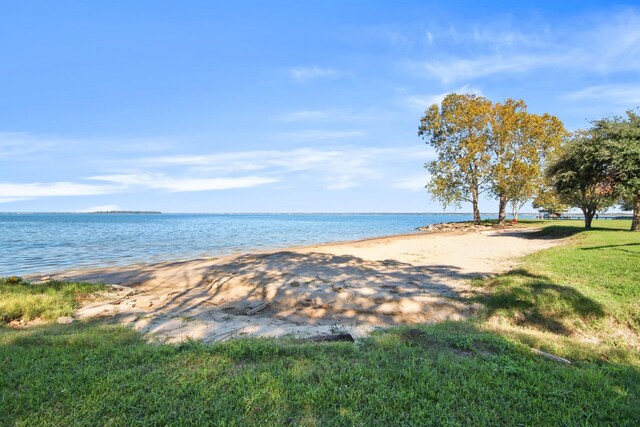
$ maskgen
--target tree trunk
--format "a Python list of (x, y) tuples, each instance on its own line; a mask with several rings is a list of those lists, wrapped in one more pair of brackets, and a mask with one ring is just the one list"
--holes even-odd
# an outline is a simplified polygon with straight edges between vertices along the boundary
[(636, 197), (633, 201), (633, 214), (632, 218), (631, 231), (640, 231), (640, 197)]
[(504, 196), (499, 196), (499, 206), (498, 219), (498, 223), (499, 225), (503, 225), (505, 221), (506, 215), (506, 211), (507, 201)]
[(480, 225), (481, 221), (480, 212), (479, 210), (477, 196), (474, 195), (473, 202), (472, 200), (473, 208), (474, 224), (479, 225)]
[(585, 229), (591, 229), (593, 217), (593, 215), (587, 215), (589, 216), (585, 216)]
[(592, 221), (595, 214), (595, 212), (592, 212), (588, 209), (582, 209), (585, 219), (585, 229), (590, 229), (592, 225)]

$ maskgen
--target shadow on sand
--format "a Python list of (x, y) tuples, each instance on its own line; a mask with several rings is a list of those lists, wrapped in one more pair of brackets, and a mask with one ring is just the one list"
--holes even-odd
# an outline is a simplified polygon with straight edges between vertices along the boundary
[[(418, 266), (393, 260), (369, 261), (354, 256), (282, 251), (273, 253), (244, 255), (203, 266), (195, 278), (192, 269), (181, 272), (172, 264), (173, 280), (182, 285), (163, 295), (154, 294), (152, 290), (129, 298), (137, 302), (133, 307), (121, 302), (105, 313), (109, 321), (131, 324), (146, 332), (169, 336), (185, 336), (207, 340), (218, 340), (241, 335), (280, 335), (289, 333), (322, 332), (335, 328), (371, 327), (413, 323), (429, 323), (467, 318), (477, 312), (479, 306), (463, 299), (469, 290), (467, 280), (487, 273), (465, 272), (453, 265)], [(123, 283), (140, 283), (152, 272), (133, 268), (120, 270), (117, 278)], [(156, 271), (164, 266), (153, 266)]]

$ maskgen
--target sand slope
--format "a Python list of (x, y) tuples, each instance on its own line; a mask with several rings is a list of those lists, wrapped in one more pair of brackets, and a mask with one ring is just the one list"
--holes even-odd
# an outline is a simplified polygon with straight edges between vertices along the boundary
[(376, 327), (398, 324), (434, 322), (449, 319), (460, 319), (473, 315), (480, 307), (463, 302), (469, 291), (468, 278), (493, 274), (513, 267), (518, 258), (526, 254), (558, 244), (557, 240), (531, 238), (531, 230), (436, 233), (423, 233), (235, 256), (212, 260), (199, 260), (66, 273), (57, 277), (68, 280), (90, 280), (130, 287), (111, 293), (105, 301), (95, 302), (82, 307), (77, 314), (81, 319), (100, 316), (109, 321), (129, 324), (160, 339), (174, 341), (190, 338), (214, 341), (245, 335), (270, 336), (289, 334), (303, 336), (340, 330), (361, 336)]

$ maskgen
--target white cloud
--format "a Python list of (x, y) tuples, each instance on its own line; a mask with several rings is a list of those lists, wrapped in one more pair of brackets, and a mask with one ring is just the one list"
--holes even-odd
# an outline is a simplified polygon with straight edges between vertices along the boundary
[(6, 158), (27, 157), (35, 153), (44, 151), (52, 148), (58, 143), (51, 139), (32, 135), (24, 133), (18, 133), (0, 132), (0, 158)]
[(347, 175), (342, 176), (330, 177), (325, 178), (324, 182), (327, 182), (327, 189), (332, 190), (343, 190), (359, 186), (360, 184), (356, 181), (356, 177), (351, 176)]
[(594, 69), (606, 73), (612, 72), (640, 70), (640, 14), (637, 10), (631, 9), (617, 15), (603, 17), (604, 22), (597, 22), (584, 34), (578, 34), (576, 38), (582, 52), (582, 62), (575, 65)]
[[(345, 146), (321, 149), (315, 148), (302, 148), (291, 150), (259, 150), (193, 155), (159, 156), (130, 160), (136, 169), (87, 177), (93, 182), (0, 183), (0, 203), (25, 200), (30, 198), (99, 195), (132, 192), (141, 193), (148, 190), (157, 190), (175, 193), (249, 188), (281, 182), (303, 182), (307, 185), (319, 184), (330, 190), (345, 190), (371, 181), (387, 182), (408, 163), (422, 162), (432, 156), (432, 151), (420, 144), (405, 146), (383, 147), (365, 147)], [(116, 206), (94, 206), (86, 210), (118, 210)], [(237, 175), (249, 171), (262, 171), (258, 174)], [(124, 166), (121, 160), (117, 167)]]
[(171, 177), (161, 174), (118, 174), (114, 175), (94, 176), (89, 179), (104, 181), (128, 187), (142, 187), (152, 189), (159, 189), (171, 192), (190, 192), (233, 189), (248, 188), (266, 184), (278, 182), (280, 180), (276, 178), (253, 176), (218, 178), (200, 178), (180, 177), (182, 178)]
[(354, 138), (365, 136), (365, 132), (358, 130), (335, 131), (319, 130), (315, 130), (306, 130), (291, 132), (284, 132), (277, 135), (277, 138), (288, 140), (308, 141), (325, 140), (332, 140)]
[(330, 68), (323, 68), (316, 66), (310, 67), (297, 67), (290, 69), (290, 74), (296, 81), (303, 82), (314, 80), (322, 78), (336, 78), (342, 76), (343, 74), (334, 69)]
[(305, 110), (292, 111), (276, 116), (274, 120), (287, 123), (310, 122), (347, 122), (351, 123), (356, 122), (375, 122), (389, 119), (393, 116), (393, 112), (386, 110), (382, 110), (375, 107), (369, 107), (356, 110), (350, 109), (341, 109)]
[(278, 168), (285, 170), (304, 170), (314, 168), (326, 169), (328, 165), (338, 163), (341, 167), (346, 162), (352, 163), (377, 158), (389, 160), (422, 157), (432, 155), (426, 148), (411, 146), (385, 147), (360, 147), (348, 146), (320, 149), (307, 147), (291, 150), (266, 150), (244, 151), (197, 155), (184, 155), (151, 157), (135, 160), (136, 163), (145, 166), (204, 166), (223, 169), (236, 170)]
[(434, 76), (439, 79), (442, 83), (446, 84), (461, 80), (477, 78), (495, 74), (508, 73), (517, 73), (526, 72), (538, 68), (547, 66), (560, 65), (565, 63), (565, 57), (545, 54), (539, 55), (534, 54), (524, 55), (512, 55), (500, 54), (474, 58), (470, 59), (464, 58), (455, 58), (442, 61), (431, 61), (425, 62), (420, 66), (428, 74)]
[(614, 84), (590, 86), (578, 91), (569, 93), (563, 96), (564, 99), (580, 101), (585, 100), (596, 100), (605, 101), (621, 105), (634, 106), (640, 103), (640, 83), (636, 84)]
[(12, 198), (8, 197), (0, 197), (0, 203), (6, 203), (20, 201), (30, 200), (33, 198), (22, 198), (16, 197)]
[(71, 182), (55, 182), (51, 183), (0, 183), (0, 192), (3, 198), (16, 199), (47, 197), (72, 196), (80, 196), (110, 194), (119, 191), (117, 187), (112, 186), (87, 184)]
[(434, 36), (432, 32), (430, 31), (426, 31), (425, 36), (424, 38), (427, 45), (429, 46), (433, 44), (434, 42)]
[[(172, 177), (161, 174), (144, 173), (140, 174), (120, 174), (89, 177), (89, 179), (107, 182), (109, 185), (68, 182), (38, 183), (0, 183), (0, 203), (5, 203), (45, 197), (80, 196), (101, 195), (148, 189), (157, 189), (172, 192), (190, 192), (220, 190), (247, 188), (278, 182), (280, 178), (254, 176), (211, 178)], [(85, 211), (105, 210), (119, 210), (114, 205), (91, 207)]]
[(428, 148), (420, 145), (415, 146), (381, 147), (339, 147), (323, 149), (303, 148), (292, 150), (263, 150), (221, 153), (195, 156), (170, 156), (154, 157), (138, 160), (136, 164), (155, 167), (170, 166), (175, 167), (179, 166), (188, 168), (196, 173), (231, 173), (250, 170), (266, 170), (270, 176), (281, 176), (296, 173), (307, 172), (319, 181), (327, 183), (329, 189), (344, 189), (356, 186), (365, 181), (384, 178), (383, 171), (406, 162), (421, 162), (431, 158), (433, 154)]
[(357, 181), (370, 178), (375, 175), (372, 165), (382, 153), (390, 150), (380, 149), (339, 148), (333, 149), (321, 150), (310, 148), (302, 148), (294, 150), (262, 150), (243, 152), (235, 152), (196, 156), (162, 157), (143, 159), (140, 164), (149, 164), (157, 166), (166, 165), (188, 167), (196, 173), (236, 173), (240, 171), (255, 170), (268, 170), (270, 175), (285, 175), (293, 173), (310, 172), (321, 181), (328, 183), (326, 188), (335, 189), (342, 189), (355, 186)]
[(445, 84), (457, 81), (479, 78), (491, 75), (524, 73), (542, 69), (591, 71), (605, 74), (640, 70), (640, 14), (632, 9), (616, 15), (589, 17), (581, 16), (580, 21), (566, 27), (540, 31), (538, 25), (527, 33), (520, 30), (508, 30), (495, 31), (489, 27), (475, 27), (470, 38), (466, 33), (461, 37), (456, 31), (450, 31), (450, 38), (457, 42), (461, 42), (465, 48), (473, 47), (471, 55), (446, 55), (423, 61), (410, 61), (404, 65), (418, 74), (433, 76)]
[(284, 122), (296, 122), (319, 121), (352, 121), (356, 120), (361, 121), (370, 119), (379, 114), (377, 111), (367, 110), (360, 113), (355, 113), (348, 110), (330, 109), (328, 110), (305, 110), (295, 111), (283, 114), (277, 117), (277, 120)]
[(506, 29), (498, 30), (491, 28), (476, 26), (472, 32), (472, 36), (473, 41), (479, 44), (484, 44), (493, 46), (508, 47), (538, 44), (541, 42), (537, 34), (527, 34), (520, 30), (516, 30)]
[[(189, 177), (181, 178), (172, 177), (161, 174), (144, 173), (140, 174), (124, 174), (97, 176), (88, 178), (94, 180), (107, 182), (109, 184), (88, 184), (73, 182), (32, 183), (0, 183), (0, 203), (5, 203), (45, 197), (82, 196), (113, 194), (146, 189), (158, 189), (173, 192), (189, 192), (248, 188), (281, 181), (277, 178), (253, 176), (214, 178), (193, 178)], [(89, 208), (91, 210), (116, 210), (113, 205)]]
[(440, 104), (445, 97), (450, 93), (467, 94), (474, 94), (480, 96), (482, 95), (482, 90), (466, 85), (457, 89), (436, 94), (418, 95), (412, 95), (406, 96), (403, 100), (403, 102), (409, 109), (420, 112), (424, 112), (429, 107), (434, 104)]
[(398, 180), (394, 182), (391, 186), (393, 188), (415, 192), (426, 191), (425, 188), (426, 185), (429, 180), (429, 175), (426, 173), (422, 174), (409, 176)]
[(336, 116), (338, 113), (334, 111), (324, 110), (302, 110), (288, 113), (278, 116), (278, 121), (289, 122), (316, 121), (325, 120)]

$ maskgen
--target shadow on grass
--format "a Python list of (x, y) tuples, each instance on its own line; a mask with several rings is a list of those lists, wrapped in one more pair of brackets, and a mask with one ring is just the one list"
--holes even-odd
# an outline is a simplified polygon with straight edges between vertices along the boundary
[(509, 235), (514, 237), (518, 237), (526, 239), (542, 239), (547, 240), (567, 238), (585, 232), (603, 231), (610, 232), (618, 232), (623, 230), (619, 229), (599, 227), (593, 227), (590, 229), (586, 229), (583, 227), (557, 225), (550, 225), (536, 231), (528, 232), (526, 230), (518, 229), (511, 231), (501, 233), (500, 235)]
[(499, 335), (479, 330), (472, 322), (444, 322), (436, 325), (393, 328), (384, 334), (397, 334), (400, 341), (410, 346), (416, 346), (437, 353), (447, 352), (463, 357), (487, 357), (517, 351), (517, 345), (509, 342)]
[(544, 238), (548, 239), (563, 238), (570, 237), (586, 230), (581, 227), (568, 226), (552, 225), (553, 226), (548, 226), (538, 231), (532, 233), (524, 237), (533, 238)]
[(625, 244), (619, 244), (607, 245), (595, 246), (580, 248), (580, 250), (587, 251), (591, 250), (608, 249), (612, 249), (630, 253), (638, 254), (640, 252), (626, 249), (620, 249), (626, 247), (640, 247), (640, 243), (627, 243)]
[(553, 282), (549, 277), (532, 273), (524, 269), (516, 269), (482, 284), (490, 291), (486, 294), (478, 296), (472, 299), (485, 305), (489, 316), (496, 314), (507, 315), (518, 325), (529, 326), (563, 335), (570, 335), (573, 331), (570, 324), (576, 320), (587, 321), (603, 318), (605, 313), (601, 304), (585, 296), (573, 287), (558, 284)]

